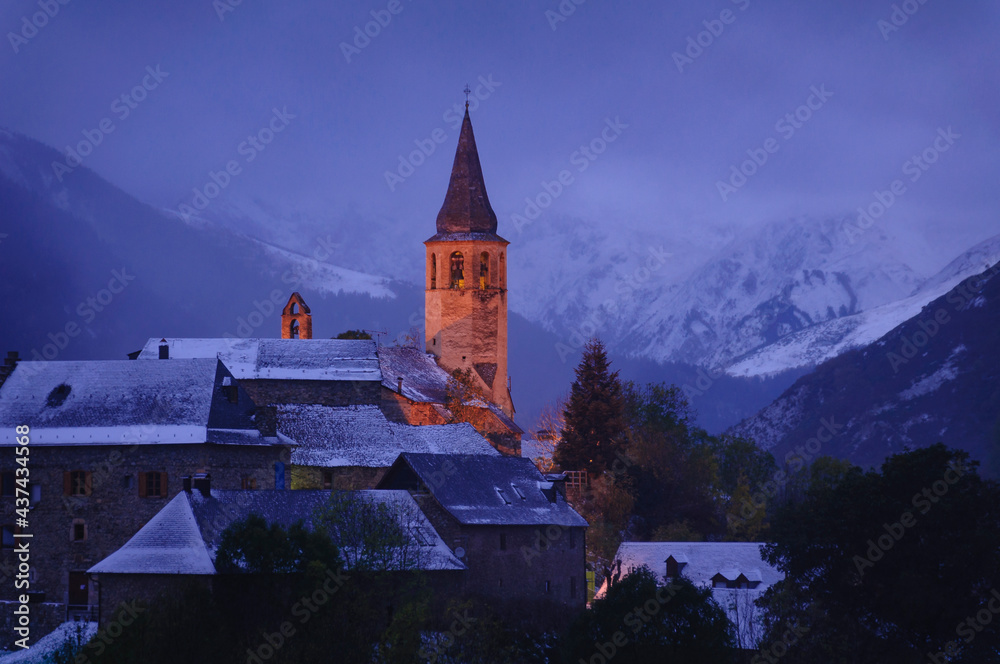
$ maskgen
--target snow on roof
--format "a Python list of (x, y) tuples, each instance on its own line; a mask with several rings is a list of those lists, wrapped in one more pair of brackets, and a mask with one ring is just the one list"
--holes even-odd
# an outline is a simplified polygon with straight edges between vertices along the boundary
[[(133, 361), (78, 361), (20, 362), (0, 390), (0, 428), (11, 428), (24, 424), (30, 425), (32, 444), (68, 445), (72, 444), (177, 443), (228, 442), (242, 444), (268, 444), (276, 441), (261, 437), (246, 412), (223, 405), (216, 397), (216, 383), (225, 371), (216, 359), (190, 359), (158, 364), (137, 363)], [(210, 421), (227, 426), (225, 432), (208, 427)], [(12, 439), (0, 441), (0, 445), (14, 445)], [(213, 413), (213, 402), (220, 402), (217, 412)]]
[[(784, 578), (783, 574), (763, 561), (760, 554), (761, 543), (724, 542), (626, 542), (621, 544), (616, 555), (616, 561), (621, 561), (622, 576), (644, 565), (665, 581), (666, 559), (672, 556), (680, 564), (679, 573), (697, 586), (711, 588), (713, 579), (720, 574), (726, 581), (735, 581), (742, 576), (757, 587), (749, 588), (712, 588), (713, 599), (724, 609), (743, 640), (755, 648), (762, 633), (759, 610), (755, 611), (753, 604), (770, 586)], [(594, 596), (601, 599), (607, 592), (607, 580)]]
[[(330, 492), (322, 490), (264, 491), (211, 490), (208, 497), (196, 490), (180, 493), (172, 500), (121, 548), (90, 569), (89, 573), (134, 574), (215, 574), (214, 558), (223, 532), (229, 525), (252, 514), (258, 514), (269, 523), (275, 523), (287, 528), (299, 520), (311, 530), (315, 511), (330, 497)], [(465, 569), (430, 524), (407, 491), (359, 491), (359, 495), (369, 500), (400, 504), (414, 520), (406, 525), (420, 553), (416, 557), (420, 569)]]
[(90, 573), (154, 574), (183, 574), (202, 575), (215, 573), (214, 565), (204, 542), (186, 493), (181, 492), (165, 506), (122, 547), (90, 569)]
[[(433, 355), (422, 351), (414, 347), (384, 347), (378, 348), (378, 354), (383, 386), (395, 392), (399, 389), (399, 378), (403, 377), (402, 388), (403, 396), (415, 402), (442, 404), (448, 401), (447, 388), (450, 377), (449, 373), (439, 366)], [(465, 405), (488, 409), (506, 426), (516, 433), (523, 433), (522, 429), (495, 404), (477, 399), (466, 403)]]
[(711, 586), (713, 577), (720, 574), (730, 581), (735, 581), (741, 574), (751, 581), (759, 581), (767, 587), (784, 578), (780, 572), (763, 561), (760, 554), (761, 543), (725, 542), (623, 542), (619, 548), (615, 558), (622, 561), (622, 573), (646, 565), (656, 574), (663, 576), (666, 570), (665, 562), (671, 555), (680, 563), (685, 563), (680, 570), (681, 574), (697, 586)]
[[(368, 340), (310, 339), (255, 339), (223, 338), (193, 339), (174, 338), (166, 340), (170, 359), (201, 358), (219, 358), (238, 380), (266, 379), (286, 380), (377, 381), (381, 379), (375, 341)], [(162, 339), (150, 338), (138, 356), (138, 360), (158, 360)]]
[(435, 454), (463, 454), (499, 456), (498, 452), (469, 423), (417, 426), (389, 422), (378, 406), (370, 405), (335, 407), (297, 404), (277, 406), (277, 428), (280, 433), (294, 441), (291, 464), (303, 466), (338, 467), (343, 466), (376, 467), (390, 467), (402, 452), (423, 452)]
[(516, 457), (476, 455), (442, 455), (404, 453), (384, 480), (383, 484), (393, 481), (390, 477), (404, 465), (417, 475), (439, 503), (461, 523), (467, 525), (559, 525), (569, 527), (587, 527), (587, 523), (544, 478), (530, 460)]
[(393, 391), (398, 391), (398, 377), (403, 377), (402, 390), (404, 396), (412, 401), (430, 403), (445, 403), (447, 399), (447, 386), (450, 375), (439, 366), (432, 355), (422, 352), (417, 347), (403, 347), (382, 347), (378, 349), (378, 357), (382, 375), (382, 385)]

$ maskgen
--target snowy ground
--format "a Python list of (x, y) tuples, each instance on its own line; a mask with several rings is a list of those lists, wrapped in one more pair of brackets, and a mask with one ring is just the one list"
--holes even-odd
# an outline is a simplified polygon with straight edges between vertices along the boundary
[(72, 622), (66, 622), (38, 641), (28, 649), (19, 649), (15, 651), (0, 651), (0, 663), (5, 664), (44, 664), (52, 661), (51, 656), (68, 640), (76, 642), (76, 627), (82, 625), (84, 629), (81, 638), (82, 643), (89, 641), (97, 632), (97, 622), (86, 623)]

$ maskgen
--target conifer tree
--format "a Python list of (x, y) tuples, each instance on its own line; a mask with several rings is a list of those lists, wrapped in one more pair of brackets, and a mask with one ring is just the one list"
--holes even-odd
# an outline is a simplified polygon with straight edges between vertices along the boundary
[(554, 460), (564, 470), (586, 470), (593, 475), (599, 475), (611, 466), (625, 436), (624, 400), (617, 371), (611, 372), (604, 344), (594, 337), (586, 344), (581, 362), (575, 371), (576, 379), (572, 386), (570, 397), (565, 409), (565, 422), (561, 441), (554, 452)]

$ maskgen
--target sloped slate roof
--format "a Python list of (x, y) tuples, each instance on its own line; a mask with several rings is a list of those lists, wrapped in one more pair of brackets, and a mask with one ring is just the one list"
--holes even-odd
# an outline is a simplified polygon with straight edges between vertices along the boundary
[[(259, 514), (269, 523), (277, 523), (286, 528), (301, 520), (311, 530), (313, 513), (331, 496), (329, 491), (310, 490), (296, 491), (258, 491), (212, 490), (207, 497), (197, 490), (190, 492), (181, 492), (122, 547), (89, 570), (93, 573), (143, 574), (216, 574), (213, 563), (222, 533), (229, 525), (252, 514)], [(359, 495), (369, 500), (402, 504), (416, 518), (411, 535), (421, 548), (420, 569), (465, 569), (429, 523), (410, 495), (404, 491), (360, 491)]]
[[(741, 589), (712, 588), (713, 599), (727, 612), (728, 618), (751, 648), (757, 647), (762, 631), (759, 624), (760, 614), (754, 612), (752, 605), (770, 586), (784, 578), (783, 574), (763, 561), (760, 554), (761, 543), (719, 542), (626, 542), (621, 544), (615, 558), (621, 561), (622, 576), (644, 565), (665, 582), (666, 560), (672, 555), (682, 565), (679, 570), (681, 575), (699, 587), (712, 587), (712, 578), (721, 573), (728, 581), (735, 581), (741, 574), (752, 582), (759, 582), (756, 588)], [(595, 596), (603, 597), (607, 591), (606, 580)]]
[[(382, 374), (382, 385), (396, 393), (399, 387), (398, 378), (403, 377), (402, 395), (414, 402), (442, 404), (448, 402), (447, 388), (450, 374), (439, 366), (433, 355), (412, 347), (382, 347), (378, 349), (379, 362)], [(464, 405), (488, 409), (506, 426), (514, 433), (523, 433), (522, 429), (495, 404), (476, 399)]]
[(90, 569), (89, 573), (174, 574), (188, 574), (199, 575), (212, 574), (216, 571), (188, 499), (188, 494), (182, 492), (168, 503), (122, 547)]
[[(138, 363), (130, 360), (106, 361), (20, 362), (0, 390), (0, 428), (11, 428), (24, 424), (31, 426), (32, 444), (48, 444), (193, 443), (210, 442), (249, 444), (268, 444), (276, 441), (261, 437), (249, 417), (235, 408), (233, 413), (217, 414), (216, 419), (225, 420), (226, 430), (209, 428), (218, 373), (221, 369), (217, 359), (182, 360), (158, 364)], [(14, 439), (3, 439), (0, 445), (14, 444)]]
[[(384, 480), (383, 485), (404, 465), (414, 472), (441, 505), (461, 523), (467, 525), (554, 525), (587, 527), (587, 523), (544, 478), (530, 460), (516, 457), (477, 455), (456, 455), (450, 456), (404, 453)], [(557, 502), (551, 502), (548, 496), (554, 496)]]
[(402, 452), (423, 452), (439, 454), (463, 454), (499, 456), (498, 452), (469, 424), (413, 426), (388, 421), (377, 406), (369, 405), (338, 407), (311, 405), (281, 405), (277, 407), (278, 432), (292, 440), (294, 445), (291, 461), (293, 465), (331, 467), (353, 466), (364, 467), (389, 467)]
[(497, 230), (497, 217), (490, 204), (488, 197), (469, 113), (466, 109), (461, 128), (450, 180), (445, 199), (436, 221), (437, 232), (441, 234), (456, 233), (484, 233), (495, 234)]
[[(166, 339), (171, 359), (196, 358), (219, 358), (238, 380), (259, 379), (288, 380), (377, 381), (381, 379), (375, 341), (368, 340), (310, 339), (249, 339), (227, 338), (189, 339)], [(150, 338), (138, 356), (139, 360), (159, 360), (160, 339)]]
[(623, 574), (645, 565), (662, 578), (666, 570), (665, 562), (671, 555), (680, 563), (685, 563), (679, 572), (697, 586), (710, 587), (715, 576), (721, 573), (728, 581), (734, 581), (742, 574), (752, 581), (762, 582), (754, 591), (761, 592), (783, 578), (783, 574), (763, 561), (760, 554), (761, 543), (723, 542), (626, 542), (621, 544), (616, 555), (616, 560), (621, 560)]
[(403, 396), (415, 402), (430, 403), (445, 403), (447, 399), (447, 389), (449, 374), (437, 364), (433, 356), (413, 347), (382, 347), (378, 349), (379, 362), (382, 374), (382, 385), (393, 391), (398, 390), (398, 376), (403, 378), (402, 390)]

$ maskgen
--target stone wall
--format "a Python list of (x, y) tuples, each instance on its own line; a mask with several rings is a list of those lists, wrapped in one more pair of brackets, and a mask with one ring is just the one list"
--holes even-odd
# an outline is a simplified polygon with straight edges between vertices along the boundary
[(245, 380), (238, 381), (258, 406), (265, 406), (275, 404), (313, 404), (331, 406), (364, 405), (379, 405), (381, 397), (381, 382), (377, 380), (367, 381), (297, 380)]
[[(467, 555), (465, 560), (469, 570), (465, 589), (467, 593), (488, 597), (502, 598), (506, 600), (546, 601), (582, 611), (586, 603), (585, 529), (550, 526), (465, 526), (461, 529)], [(505, 548), (501, 548), (501, 535), (503, 537)]]
[[(45, 592), (45, 601), (66, 604), (68, 600), (70, 572), (82, 573), (118, 549), (182, 489), (182, 476), (205, 472), (211, 475), (213, 488), (240, 489), (251, 483), (261, 490), (273, 490), (275, 486), (275, 463), (288, 458), (288, 449), (278, 446), (248, 446), (196, 444), (188, 445), (159, 444), (155, 445), (112, 445), (100, 446), (32, 447), (30, 460), (31, 480), (41, 486), (40, 500), (30, 510), (28, 531), (34, 535), (30, 541), (31, 591)], [(166, 473), (166, 495), (162, 497), (141, 497), (138, 474), (152, 471)], [(69, 471), (90, 472), (90, 495), (65, 495), (64, 474)], [(0, 554), (0, 570), (12, 572), (17, 563), (13, 549), (4, 549)], [(14, 523), (14, 497), (4, 497), (2, 501), (3, 523)], [(14, 599), (17, 592), (9, 580), (5, 578), (0, 585), (0, 599)], [(97, 589), (86, 574), (82, 582), (88, 584), (88, 605), (95, 606), (98, 601)], [(14, 470), (13, 454), (5, 454), (0, 462), (0, 471)], [(76, 523), (82, 526), (83, 539), (76, 540)], [(284, 488), (288, 488), (288, 473), (286, 468)]]
[[(388, 468), (382, 467), (373, 468), (365, 467), (340, 467), (328, 468), (309, 466), (291, 466), (291, 488), (295, 490), (304, 489), (357, 490), (373, 489), (383, 477)], [(331, 481), (328, 486), (325, 476), (326, 472), (330, 474)]]

